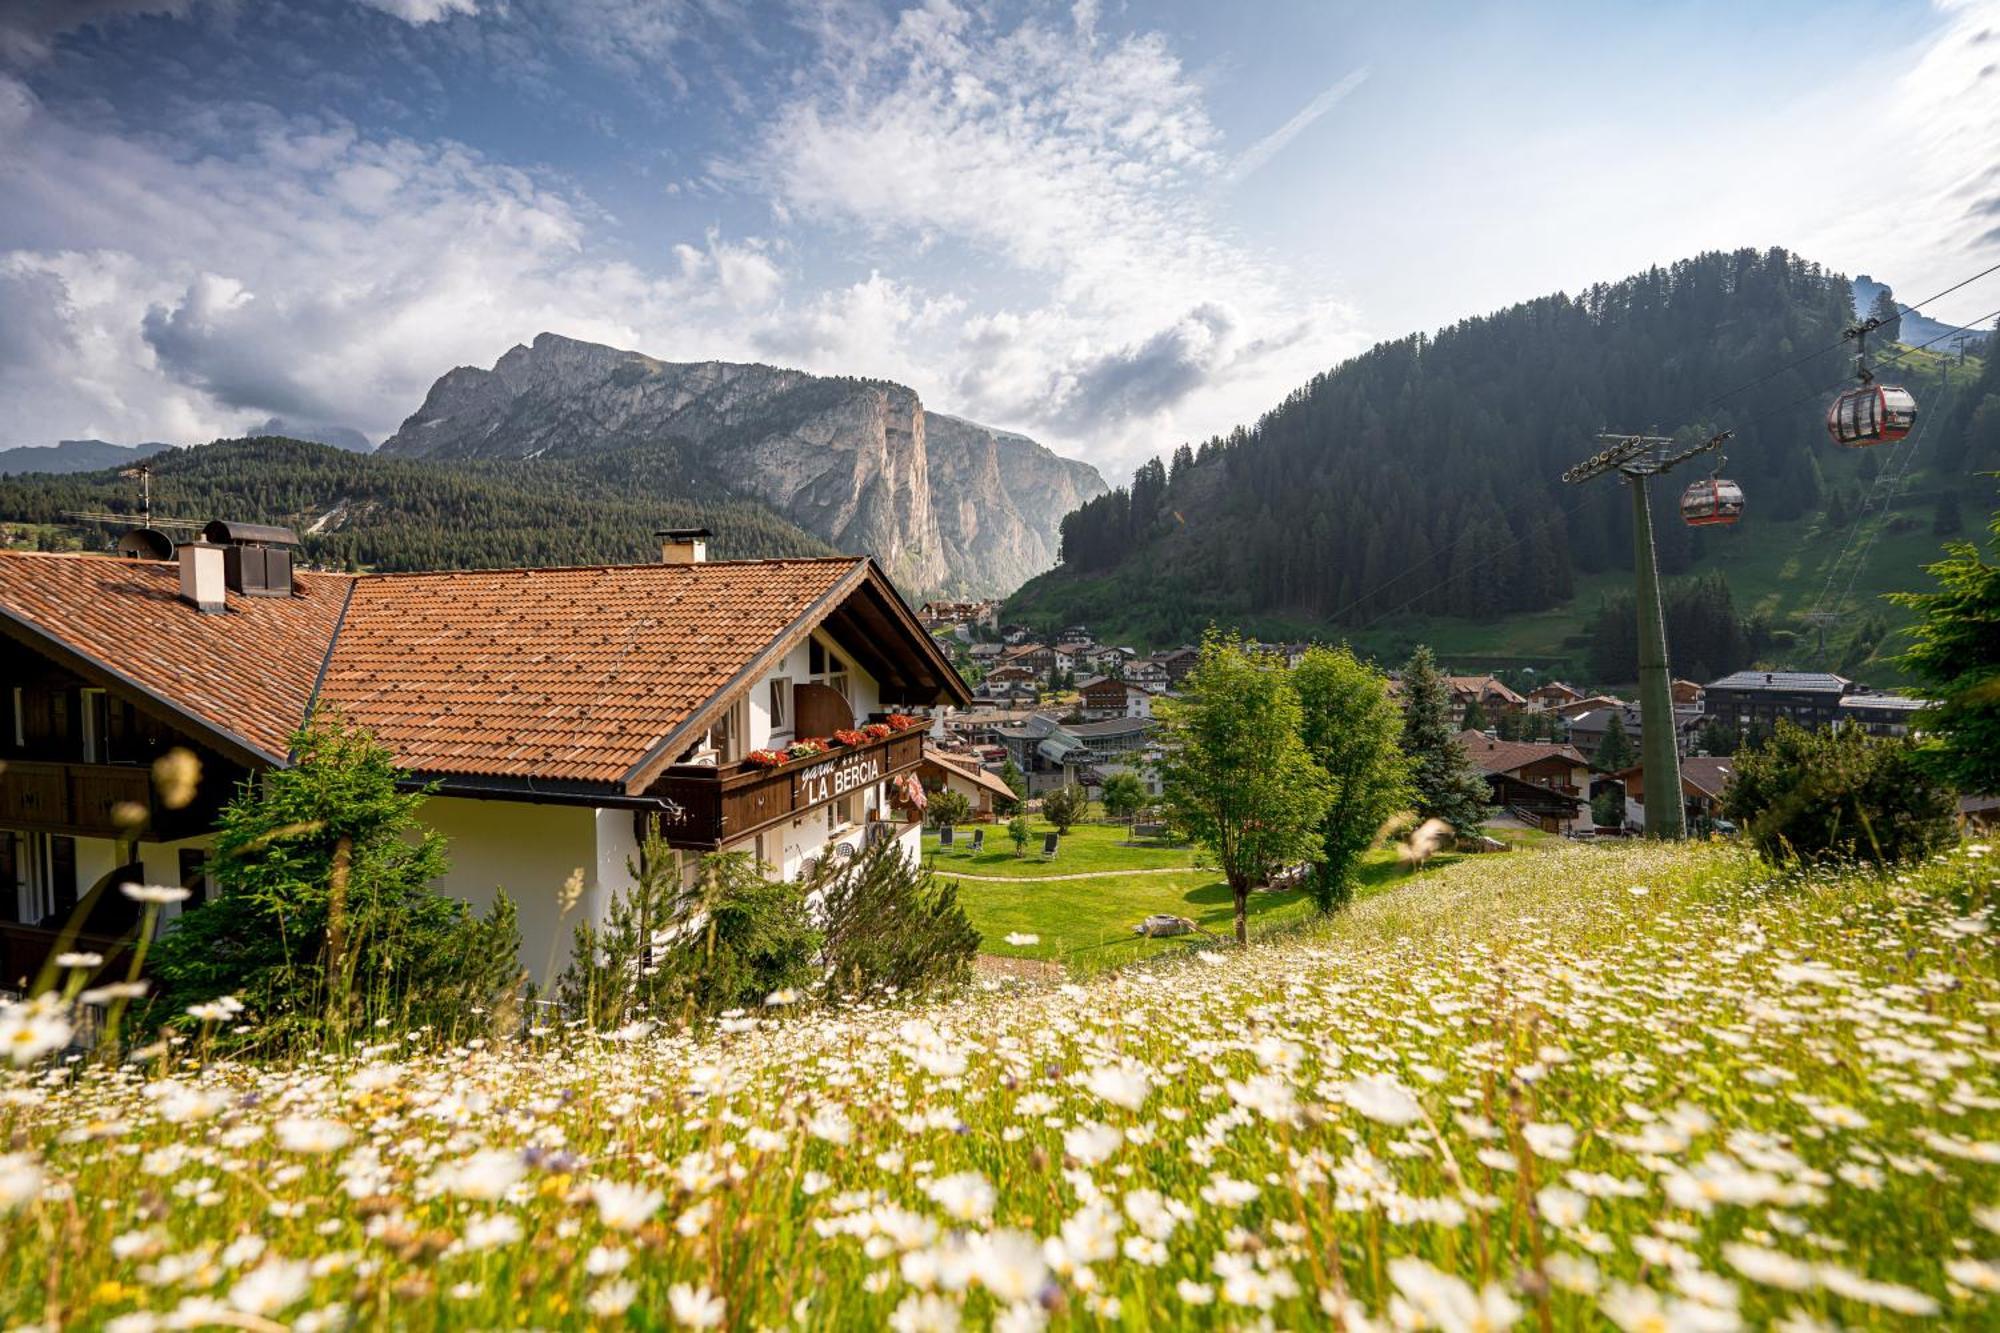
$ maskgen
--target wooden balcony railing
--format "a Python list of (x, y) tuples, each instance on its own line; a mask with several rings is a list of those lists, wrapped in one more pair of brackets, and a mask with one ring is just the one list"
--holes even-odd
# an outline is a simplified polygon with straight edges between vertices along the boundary
[(649, 793), (674, 802), (683, 811), (677, 819), (662, 819), (661, 833), (672, 846), (710, 851), (917, 766), (922, 756), (923, 730), (914, 728), (862, 746), (843, 747), (767, 769), (740, 763), (723, 767), (679, 766), (669, 768)]
[(0, 762), (0, 825), (96, 837), (161, 836), (164, 831), (156, 826), (156, 816), (173, 813), (157, 809), (149, 768), (137, 766), (73, 763), (18, 759)]

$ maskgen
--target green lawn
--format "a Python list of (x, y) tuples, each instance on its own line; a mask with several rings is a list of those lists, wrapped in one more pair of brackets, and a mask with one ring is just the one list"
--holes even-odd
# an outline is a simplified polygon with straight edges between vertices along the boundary
[[(1058, 961), (1076, 973), (1090, 973), (1152, 955), (1183, 952), (1211, 942), (1202, 933), (1149, 940), (1135, 935), (1131, 929), (1149, 914), (1166, 913), (1189, 917), (1211, 936), (1227, 939), (1233, 936), (1233, 906), (1228, 887), (1214, 870), (1193, 867), (1191, 849), (1178, 849), (1184, 868), (1170, 873), (1121, 873), (1086, 879), (1037, 881), (1027, 877), (1064, 873), (1060, 867), (1030, 858), (1003, 872), (981, 860), (945, 855), (934, 862), (939, 875), (1009, 873), (1024, 882), (958, 879), (960, 901), (983, 937), (982, 952), (998, 956)], [(1303, 891), (1254, 893), (1248, 903), (1252, 934), (1305, 919), (1312, 909)], [(1407, 878), (1391, 850), (1372, 852), (1360, 870), (1359, 898), (1373, 895)], [(1114, 839), (1098, 839), (1092, 849), (1099, 862), (1162, 855), (1156, 848), (1118, 848)], [(1432, 859), (1433, 869), (1463, 858), (1449, 854)], [(1008, 935), (1035, 937), (1033, 943), (1009, 944)], [(1081, 825), (1073, 833), (1102, 834), (1104, 829)], [(927, 852), (935, 844), (935, 835), (927, 835)], [(1011, 845), (1002, 860), (1013, 863)], [(1134, 864), (1114, 865), (1129, 872)]]
[(992, 876), (1043, 876), (1068, 873), (1195, 867), (1197, 852), (1193, 847), (1164, 845), (1146, 841), (1130, 847), (1131, 835), (1124, 825), (1078, 824), (1063, 838), (1056, 859), (1047, 862), (1039, 857), (1044, 836), (1056, 830), (1037, 815), (1028, 816), (1032, 834), (1025, 856), (1017, 857), (1004, 823), (961, 826), (954, 835), (962, 843), (976, 828), (984, 828), (986, 850), (975, 858), (956, 848), (939, 852), (937, 832), (928, 829), (924, 836), (925, 860), (943, 874), (954, 872)]

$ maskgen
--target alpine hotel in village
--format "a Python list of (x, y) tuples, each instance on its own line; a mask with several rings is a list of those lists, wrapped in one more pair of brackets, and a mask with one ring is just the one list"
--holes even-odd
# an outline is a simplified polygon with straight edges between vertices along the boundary
[[(179, 547), (152, 529), (126, 534), (118, 556), (0, 552), (0, 699), (8, 706), (0, 781), (0, 989), (18, 988), (83, 904), (86, 939), (130, 933), (133, 906), (115, 887), (136, 880), (210, 892), (206, 855), (219, 809), (247, 778), (287, 763), (290, 738), (314, 711), (329, 707), (388, 747), (413, 784), (433, 791), (420, 816), (449, 839), (450, 871), (435, 887), (483, 908), (502, 888), (518, 903), (524, 965), (562, 967), (575, 920), (559, 908), (562, 885), (581, 869), (585, 892), (573, 911), (599, 921), (630, 877), (649, 820), (677, 850), (747, 852), (786, 879), (886, 838), (919, 855), (920, 820), (898, 796), (923, 762), (923, 727), (897, 709), (967, 703), (968, 688), (870, 557), (707, 561), (705, 531), (662, 532), (658, 564), (348, 576), (296, 568), (290, 531), (218, 521)], [(184, 754), (199, 760), (198, 781), (180, 792), (155, 772), (196, 771)]]

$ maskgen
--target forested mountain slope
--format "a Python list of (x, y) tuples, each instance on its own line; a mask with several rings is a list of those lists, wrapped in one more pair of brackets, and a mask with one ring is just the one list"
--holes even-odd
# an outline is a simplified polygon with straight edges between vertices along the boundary
[[(439, 463), (366, 455), (303, 441), (265, 437), (168, 451), (153, 458), (155, 514), (199, 521), (220, 517), (289, 524), (300, 532), (308, 559), (341, 567), (398, 570), (639, 562), (657, 558), (656, 528), (703, 524), (715, 530), (715, 558), (827, 554), (831, 547), (759, 505), (689, 479), (670, 450), (637, 447), (592, 459)], [(64, 476), (0, 477), (0, 518), (55, 525), (67, 510), (137, 511), (136, 484), (106, 471)]]
[[(1728, 544), (1754, 544), (1818, 514), (1831, 498), (1862, 493), (1873, 451), (1835, 450), (1823, 430), (1822, 408), (1851, 361), (1837, 346), (1852, 309), (1847, 279), (1782, 250), (1711, 253), (1574, 294), (1543, 297), (1439, 331), (1382, 344), (1313, 379), (1253, 425), (1145, 465), (1128, 485), (1083, 506), (1062, 521), (1062, 565), (1021, 589), (1008, 611), (1035, 624), (1082, 622), (1155, 641), (1186, 639), (1212, 620), (1253, 625), (1261, 618), (1345, 633), (1398, 617), (1513, 618), (1565, 605), (1591, 576), (1630, 569), (1630, 507), (1615, 482), (1566, 487), (1559, 474), (1592, 451), (1599, 430), (1677, 432), (1692, 441), (1731, 428), (1727, 469), (1750, 495), (1750, 516), (1734, 530), (1692, 531), (1671, 510), (1692, 466), (1655, 494), (1661, 565), (1669, 575), (1698, 570)], [(1962, 386), (1945, 403), (1918, 471), (1953, 478), (2000, 464), (2000, 443), (1974, 389)]]

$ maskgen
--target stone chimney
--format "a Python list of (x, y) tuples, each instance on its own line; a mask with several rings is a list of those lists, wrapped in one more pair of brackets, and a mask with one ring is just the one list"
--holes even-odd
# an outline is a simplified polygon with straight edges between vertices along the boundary
[(178, 554), (181, 598), (202, 613), (220, 613), (226, 610), (226, 578), (225, 547), (204, 541), (194, 541), (179, 545)]
[(661, 562), (667, 564), (688, 564), (706, 562), (707, 540), (713, 533), (705, 528), (662, 529), (655, 534), (661, 544)]

